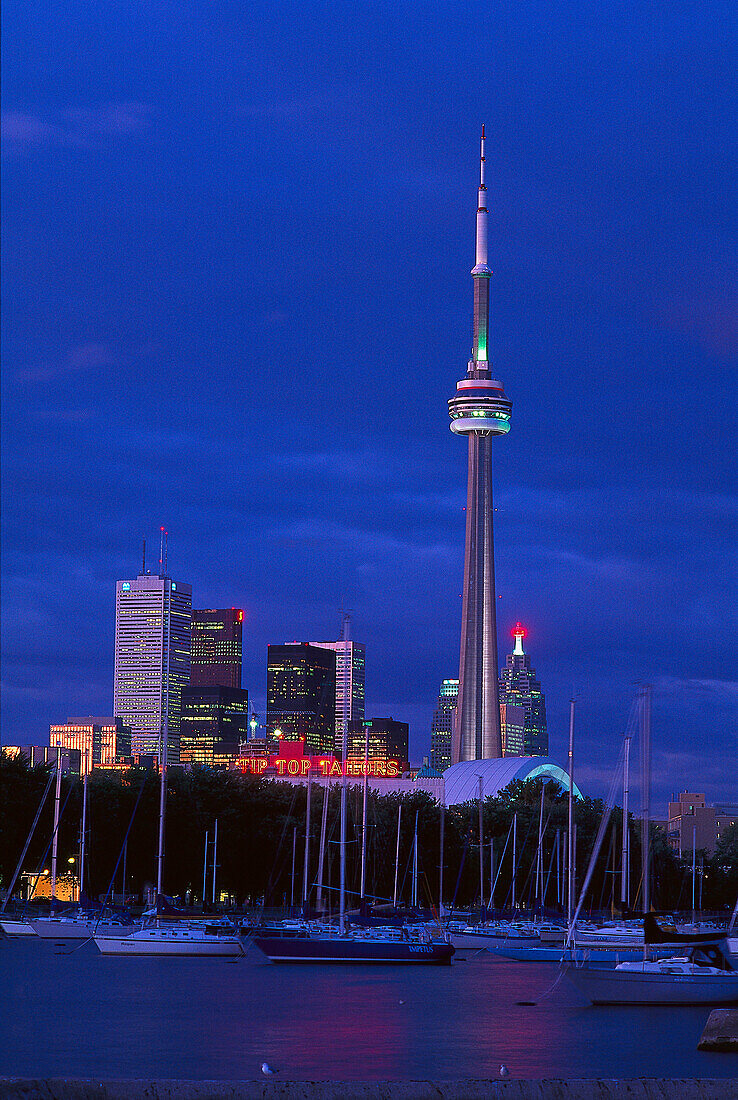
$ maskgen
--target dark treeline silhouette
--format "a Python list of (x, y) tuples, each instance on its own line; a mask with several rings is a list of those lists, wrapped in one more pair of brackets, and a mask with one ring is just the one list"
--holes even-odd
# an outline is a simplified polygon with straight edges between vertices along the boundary
[[(201, 901), (205, 834), (218, 820), (217, 885), (234, 904), (282, 905), (290, 899), (294, 833), (296, 829), (295, 901), (301, 900), (305, 833), (306, 787), (255, 778), (245, 773), (194, 767), (189, 771), (173, 767), (168, 772), (164, 888), (168, 894)], [(113, 892), (123, 893), (121, 849), (128, 827), (125, 894), (141, 896), (147, 884), (155, 883), (159, 794), (159, 774), (141, 768), (123, 772), (93, 771), (88, 783), (88, 831), (86, 893), (95, 898), (108, 892), (117, 863)], [(400, 900), (410, 900), (413, 839), (417, 815), (419, 859), (419, 902), (425, 906), (438, 903), (441, 808), (424, 792), (382, 795), (369, 790), (366, 893), (384, 902), (393, 897), (398, 809), (402, 804), (398, 891)], [(496, 797), (487, 798), (483, 807), (485, 905), (489, 902), (491, 840), (498, 877), (493, 898), (497, 909), (510, 907), (512, 879), (512, 842), (502, 855), (513, 818), (517, 814), (517, 902), (526, 908), (534, 903), (541, 781), (515, 782)], [(48, 779), (49, 767), (29, 768), (23, 760), (0, 753), (0, 889), (7, 889)], [(472, 802), (445, 810), (444, 904), (466, 907), (480, 904), (478, 804)], [(688, 910), (691, 906), (691, 852), (682, 861), (669, 849), (663, 831), (652, 826), (652, 901), (657, 909)], [(554, 910), (562, 899), (564, 836), (567, 825), (567, 799), (547, 783), (544, 795), (544, 835), (542, 857), (546, 907)], [(609, 909), (619, 904), (623, 812), (616, 807), (607, 828), (585, 902), (585, 911)], [(738, 827), (725, 832), (713, 857), (705, 858), (702, 879), (702, 909), (717, 910), (732, 906), (738, 890)], [(63, 777), (61, 802), (64, 807), (59, 829), (59, 868), (64, 871), (79, 853), (82, 783), (78, 777)], [(601, 800), (584, 799), (575, 803), (577, 894), (583, 882), (604, 810)], [(350, 785), (347, 872), (350, 904), (358, 900), (360, 873), (362, 785)], [(329, 789), (324, 884), (332, 908), (337, 902), (339, 785)], [(53, 793), (52, 788), (22, 868), (29, 873), (50, 865), (46, 851), (53, 827)], [(314, 901), (324, 788), (313, 783), (310, 837), (310, 898)], [(631, 818), (631, 907), (638, 908), (641, 872), (640, 823)], [(555, 857), (558, 830), (560, 858)]]

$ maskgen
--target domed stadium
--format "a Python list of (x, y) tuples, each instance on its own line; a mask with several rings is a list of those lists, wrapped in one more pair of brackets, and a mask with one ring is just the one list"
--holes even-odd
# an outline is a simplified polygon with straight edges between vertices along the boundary
[[(513, 782), (541, 779), (555, 783), (562, 794), (569, 791), (569, 776), (553, 759), (546, 757), (504, 757), (499, 758), (465, 761), (453, 765), (445, 770), (443, 774), (445, 785), (445, 806), (452, 806), (479, 799), (479, 781), (481, 776), (483, 798), (494, 797)], [(581, 793), (574, 782), (573, 789), (574, 796), (581, 799)]]

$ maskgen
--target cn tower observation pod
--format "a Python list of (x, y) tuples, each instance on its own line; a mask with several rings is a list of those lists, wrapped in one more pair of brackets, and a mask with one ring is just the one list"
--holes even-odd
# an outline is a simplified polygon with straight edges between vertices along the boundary
[[(503, 757), (497, 758), (462, 761), (446, 769), (443, 774), (445, 785), (445, 803), (448, 807), (479, 799), (479, 781), (481, 777), (483, 798), (495, 797), (513, 782), (540, 779), (553, 783), (558, 789), (557, 793), (566, 794), (569, 789), (569, 775), (549, 757)], [(574, 783), (573, 792), (575, 797), (581, 799), (582, 794)]]

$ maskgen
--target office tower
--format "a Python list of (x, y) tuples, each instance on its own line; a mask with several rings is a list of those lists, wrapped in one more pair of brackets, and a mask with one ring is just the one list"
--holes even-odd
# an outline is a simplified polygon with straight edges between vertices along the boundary
[(333, 753), (335, 727), (336, 654), (327, 648), (295, 642), (268, 646), (267, 693), (267, 738), (272, 747), (276, 748), (280, 739), (305, 741), (304, 752), (308, 755), (329, 755)]
[(493, 378), (488, 356), (490, 268), (487, 261), (487, 220), (485, 173), (485, 137), (482, 129), (480, 180), (476, 221), (476, 261), (471, 273), (474, 280), (473, 345), (466, 376), (458, 382), (455, 396), (448, 402), (452, 432), (468, 437), (468, 473), (464, 575), (458, 704), (453, 743), (453, 762), (498, 757), (502, 754), (499, 710), (493, 531), (492, 462), (492, 439), (509, 431), (512, 405), (505, 395), (500, 381)]
[(458, 679), (444, 679), (441, 685), (437, 704), (432, 721), (430, 766), (441, 773), (452, 764), (452, 738), (454, 714), (457, 704), (459, 685)]
[(240, 688), (200, 684), (183, 688), (180, 733), (180, 763), (195, 763), (210, 766), (227, 766), (231, 761), (238, 759), (241, 742), (247, 741), (248, 725), (248, 692)]
[(189, 682), (191, 635), (191, 586), (162, 575), (141, 574), (136, 579), (117, 582), (114, 693), (114, 715), (132, 730), (132, 754), (151, 754), (160, 759), (162, 739), (166, 730), (167, 760), (174, 765), (179, 761), (181, 693)]
[(240, 689), (242, 673), (242, 644), (243, 610), (233, 608), (218, 610), (193, 610), (190, 683), (194, 685), (210, 685)]
[(526, 633), (525, 628), (518, 622), (512, 631), (515, 641), (513, 652), (506, 657), (506, 667), (502, 669), (499, 681), (499, 696), (501, 702), (522, 706), (525, 712), (524, 741), (522, 751), (523, 755), (548, 756), (548, 739), (546, 721), (545, 697), (541, 691), (541, 686), (530, 663), (530, 656), (523, 651), (523, 639)]
[(344, 615), (344, 638), (335, 642), (311, 642), (310, 645), (333, 651), (336, 655), (335, 742), (334, 750), (336, 757), (340, 759), (342, 754), (344, 721), (351, 727), (351, 723), (363, 721), (365, 716), (365, 646), (348, 639), (349, 627), (349, 617)]
[(503, 756), (519, 757), (525, 755), (525, 731), (526, 711), (524, 706), (500, 701), (501, 732)]
[(121, 718), (88, 716), (90, 717), (68, 718), (65, 724), (51, 724), (49, 734), (50, 747), (79, 750), (80, 756), (81, 775), (89, 774), (93, 768), (114, 766), (125, 762), (131, 755), (131, 729), (123, 724)]
[(349, 730), (348, 757), (355, 760), (363, 760), (368, 749), (368, 759), (399, 760), (401, 772), (408, 769), (409, 745), (409, 724), (389, 718), (375, 718), (353, 723)]

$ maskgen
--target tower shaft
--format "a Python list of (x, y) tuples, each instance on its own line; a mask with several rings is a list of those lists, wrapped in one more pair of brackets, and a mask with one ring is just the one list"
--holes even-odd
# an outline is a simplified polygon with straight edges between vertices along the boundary
[(455, 761), (500, 757), (502, 752), (498, 690), (493, 522), (492, 467), (492, 438), (471, 434), (469, 438), (464, 578), (457, 725), (458, 755), (453, 756)]

